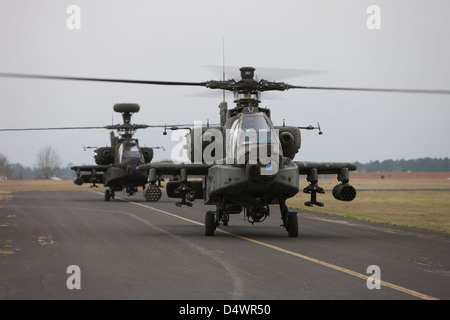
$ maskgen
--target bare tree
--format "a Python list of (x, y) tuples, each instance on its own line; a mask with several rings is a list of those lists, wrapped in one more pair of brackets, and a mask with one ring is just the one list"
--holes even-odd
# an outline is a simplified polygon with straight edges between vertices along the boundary
[(40, 177), (45, 179), (49, 179), (53, 176), (55, 176), (58, 171), (61, 164), (61, 160), (59, 155), (57, 151), (50, 146), (46, 146), (40, 150), (37, 154), (36, 163), (36, 170)]
[(9, 176), (11, 173), (11, 169), (10, 165), (6, 156), (0, 153), (0, 176)]

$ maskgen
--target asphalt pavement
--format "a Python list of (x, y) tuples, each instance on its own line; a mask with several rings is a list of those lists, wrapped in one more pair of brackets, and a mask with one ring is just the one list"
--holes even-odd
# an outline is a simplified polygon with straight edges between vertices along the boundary
[(243, 214), (232, 215), (228, 226), (220, 226), (213, 237), (204, 236), (204, 215), (213, 207), (203, 205), (201, 200), (195, 201), (193, 207), (176, 207), (174, 199), (169, 199), (164, 195), (159, 202), (146, 202), (140, 193), (132, 197), (118, 193), (116, 199), (105, 203), (103, 193), (93, 192), (23, 192), (14, 194), (12, 200), (0, 202), (0, 300), (91, 299), (202, 300), (240, 301), (245, 300), (377, 300), (450, 299), (450, 235), (445, 234), (365, 222), (305, 212), (298, 212), (299, 238), (290, 238), (282, 226), (278, 207), (271, 207), (271, 214), (266, 221), (252, 225), (244, 219)]

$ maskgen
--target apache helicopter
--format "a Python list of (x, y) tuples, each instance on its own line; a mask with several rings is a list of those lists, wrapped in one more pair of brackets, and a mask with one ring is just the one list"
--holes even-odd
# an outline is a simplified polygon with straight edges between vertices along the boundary
[[(155, 164), (149, 163), (137, 166), (137, 171), (148, 172), (149, 185), (155, 185), (161, 175), (179, 176), (179, 180), (167, 182), (166, 189), (168, 197), (182, 199), (175, 205), (180, 206), (184, 205), (191, 206), (194, 199), (203, 199), (205, 204), (216, 206), (216, 210), (207, 212), (205, 216), (205, 235), (213, 236), (216, 229), (220, 224), (227, 225), (231, 214), (244, 213), (250, 223), (262, 222), (270, 215), (270, 204), (278, 204), (280, 208), (282, 224), (290, 237), (298, 237), (298, 221), (296, 212), (289, 211), (285, 201), (300, 192), (299, 180), (300, 175), (305, 175), (309, 184), (302, 191), (310, 195), (310, 200), (304, 203), (308, 206), (324, 206), (317, 199), (317, 195), (325, 192), (318, 184), (320, 174), (336, 174), (339, 183), (331, 191), (336, 200), (351, 201), (356, 197), (356, 189), (349, 184), (349, 172), (357, 168), (352, 163), (293, 161), (301, 146), (300, 129), (318, 129), (321, 134), (320, 126), (315, 127), (279, 126), (272, 125), (270, 109), (259, 107), (261, 91), (283, 91), (291, 89), (338, 90), (450, 94), (448, 90), (423, 90), (296, 86), (281, 82), (254, 79), (255, 69), (251, 67), (242, 67), (240, 80), (214, 80), (203, 82), (186, 82), (129, 80), (10, 74), (0, 74), (5, 77), (113, 82), (158, 85), (197, 86), (234, 92), (236, 106), (230, 110), (224, 100), (219, 106), (220, 114), (220, 125), (216, 126), (206, 125), (194, 126), (186, 136), (188, 155), (191, 163), (173, 164)], [(202, 176), (202, 180), (188, 180), (188, 176)]]
[[(156, 125), (154, 126), (130, 123), (131, 115), (139, 111), (141, 107), (137, 104), (129, 103), (123, 103), (119, 104), (115, 104), (113, 108), (115, 112), (122, 113), (123, 120), (123, 124), (110, 125), (102, 127), (71, 127), (49, 128), (2, 129), (0, 131), (16, 131), (49, 130), (84, 129), (106, 129), (111, 130), (110, 135), (111, 147), (84, 147), (84, 149), (89, 148), (95, 148), (94, 153), (95, 165), (74, 166), (70, 168), (76, 172), (73, 182), (77, 185), (81, 185), (84, 183), (92, 183), (92, 187), (97, 187), (97, 183), (101, 183), (109, 189), (105, 189), (105, 202), (115, 198), (115, 192), (125, 190), (128, 196), (132, 196), (137, 192), (139, 187), (142, 187), (144, 191), (144, 196), (147, 201), (158, 201), (162, 195), (159, 185), (148, 185), (147, 176), (145, 172), (135, 170), (136, 167), (151, 162), (153, 157), (153, 148), (149, 147), (140, 147), (137, 139), (133, 138), (134, 130), (152, 127), (163, 127)], [(119, 132), (117, 137), (113, 130)]]
[[(270, 213), (270, 204), (279, 204), (281, 213), (282, 225), (287, 231), (290, 237), (298, 237), (298, 224), (297, 213), (288, 210), (286, 200), (299, 192), (299, 175), (307, 175), (308, 186), (302, 191), (309, 194), (312, 199), (304, 204), (323, 206), (317, 199), (317, 193), (324, 193), (324, 189), (318, 186), (318, 175), (336, 173), (340, 182), (333, 190), (333, 194), (336, 199), (344, 201), (352, 201), (356, 196), (356, 189), (349, 184), (349, 170), (355, 170), (356, 166), (350, 163), (317, 163), (292, 161), (300, 149), (301, 141), (300, 129), (312, 130), (317, 128), (322, 135), (319, 123), (317, 127), (273, 126), (270, 109), (259, 107), (259, 96), (261, 92), (271, 90), (286, 90), (289, 85), (263, 80), (257, 82), (254, 78), (254, 67), (242, 67), (240, 71), (242, 80), (212, 81), (200, 84), (209, 88), (234, 91), (236, 107), (229, 109), (225, 101), (219, 104), (220, 126), (195, 126), (186, 136), (188, 155), (191, 164), (148, 164), (138, 169), (148, 171), (150, 184), (156, 184), (156, 177), (162, 174), (180, 175), (179, 181), (169, 181), (166, 185), (167, 196), (171, 198), (182, 198), (176, 206), (189, 205), (196, 199), (203, 199), (205, 204), (216, 206), (216, 210), (207, 212), (205, 216), (205, 235), (212, 236), (215, 230), (220, 224), (227, 225), (231, 214), (239, 214), (244, 210), (247, 219), (251, 224), (264, 221)], [(188, 175), (203, 175), (203, 180), (188, 180)]]
[(123, 124), (112, 125), (103, 127), (106, 129), (113, 130), (117, 130), (119, 136), (115, 136), (114, 131), (110, 132), (111, 147), (102, 147), (95, 149), (94, 154), (96, 165), (74, 166), (70, 168), (76, 172), (74, 180), (75, 185), (81, 185), (84, 183), (93, 183), (92, 187), (96, 187), (96, 183), (103, 183), (105, 187), (110, 188), (105, 190), (105, 202), (115, 198), (115, 192), (125, 190), (127, 195), (131, 196), (138, 192), (138, 188), (142, 187), (144, 191), (144, 196), (147, 201), (158, 201), (161, 196), (161, 192), (158, 186), (154, 185), (149, 185), (146, 189), (147, 179), (147, 173), (136, 171), (136, 167), (145, 163), (150, 163), (153, 158), (153, 148), (139, 146), (138, 139), (133, 138), (133, 134), (136, 129), (148, 128), (150, 125), (139, 125), (130, 123), (131, 115), (139, 111), (141, 107), (137, 104), (127, 104), (123, 103), (114, 105), (114, 111), (122, 114), (123, 120)]

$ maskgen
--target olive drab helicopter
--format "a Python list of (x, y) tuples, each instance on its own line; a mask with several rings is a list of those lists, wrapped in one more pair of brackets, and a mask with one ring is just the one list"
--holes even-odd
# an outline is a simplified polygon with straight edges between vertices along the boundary
[[(137, 171), (136, 167), (151, 162), (153, 157), (153, 148), (149, 147), (140, 147), (137, 139), (132, 137), (135, 130), (153, 127), (163, 127), (158, 125), (154, 126), (130, 123), (132, 113), (138, 113), (141, 107), (137, 104), (131, 103), (121, 103), (115, 104), (113, 108), (115, 112), (122, 113), (123, 120), (123, 124), (110, 125), (102, 127), (71, 127), (49, 128), (2, 129), (0, 131), (21, 131), (44, 130), (90, 129), (106, 129), (111, 130), (110, 135), (111, 146), (107, 147), (84, 147), (84, 149), (89, 148), (94, 148), (94, 157), (96, 165), (90, 165), (74, 166), (70, 168), (75, 171), (76, 175), (73, 181), (75, 185), (81, 185), (84, 183), (92, 183), (92, 187), (97, 187), (97, 183), (102, 183), (107, 188), (105, 191), (105, 202), (115, 198), (115, 192), (124, 190), (130, 197), (137, 192), (139, 187), (143, 187), (144, 195), (146, 201), (158, 201), (162, 195), (159, 185), (154, 184), (146, 186), (148, 183), (147, 174), (141, 171)], [(118, 136), (115, 135), (114, 130), (118, 131)]]
[(161, 196), (161, 192), (158, 186), (153, 184), (146, 187), (147, 183), (147, 173), (135, 170), (136, 167), (145, 163), (150, 163), (153, 158), (153, 148), (147, 147), (140, 147), (137, 139), (132, 137), (135, 130), (151, 127), (147, 125), (130, 124), (131, 115), (138, 112), (140, 108), (139, 104), (122, 103), (114, 105), (114, 111), (122, 114), (123, 120), (123, 124), (112, 125), (103, 127), (106, 129), (113, 130), (117, 130), (118, 136), (112, 131), (110, 133), (111, 146), (97, 148), (94, 152), (94, 158), (97, 165), (74, 166), (70, 168), (76, 172), (74, 180), (75, 185), (81, 185), (84, 183), (93, 183), (92, 187), (96, 187), (96, 183), (103, 183), (104, 187), (109, 187), (105, 191), (105, 202), (115, 198), (115, 192), (119, 192), (125, 189), (127, 195), (131, 196), (138, 192), (138, 188), (142, 187), (144, 191), (144, 196), (147, 201), (158, 201)]
[[(194, 199), (203, 199), (205, 204), (215, 206), (216, 210), (205, 212), (205, 235), (213, 236), (218, 225), (228, 225), (230, 216), (244, 211), (244, 215), (251, 224), (264, 221), (270, 215), (270, 205), (278, 204), (280, 209), (282, 224), (290, 237), (298, 237), (298, 221), (296, 212), (289, 211), (285, 201), (300, 192), (299, 177), (305, 176), (308, 183), (302, 191), (310, 196), (310, 200), (304, 203), (308, 206), (323, 206), (316, 196), (325, 192), (318, 184), (320, 174), (336, 174), (338, 183), (332, 190), (334, 198), (341, 201), (353, 201), (356, 196), (356, 189), (349, 184), (349, 172), (357, 169), (354, 164), (342, 162), (314, 162), (293, 160), (301, 147), (301, 129), (321, 131), (320, 125), (303, 127), (293, 126), (273, 126), (270, 109), (260, 107), (260, 93), (267, 91), (283, 91), (292, 89), (315, 90), (341, 90), (449, 94), (448, 90), (423, 90), (296, 86), (285, 83), (265, 80), (255, 80), (255, 69), (251, 67), (242, 67), (240, 80), (214, 80), (203, 82), (189, 82), (130, 80), (10, 74), (0, 74), (4, 77), (90, 81), (181, 86), (197, 86), (233, 92), (235, 96), (235, 107), (229, 109), (226, 101), (219, 103), (220, 125), (194, 125), (186, 136), (186, 147), (190, 163), (173, 164), (149, 163), (136, 166), (136, 171), (148, 174), (149, 185), (154, 187), (162, 175), (178, 176), (179, 180), (166, 182), (167, 197), (180, 199), (176, 206), (191, 206)], [(187, 178), (201, 175), (201, 180)], [(175, 126), (169, 129), (181, 129)]]
[[(205, 125), (194, 127), (186, 136), (188, 157), (192, 164), (147, 164), (139, 169), (149, 171), (149, 182), (154, 185), (157, 176), (164, 174), (180, 175), (179, 181), (170, 181), (165, 185), (168, 197), (182, 199), (175, 204), (191, 206), (194, 199), (203, 199), (205, 204), (216, 206), (216, 210), (207, 212), (205, 216), (205, 234), (211, 237), (219, 224), (228, 225), (230, 215), (245, 212), (245, 216), (250, 223), (262, 222), (270, 215), (270, 204), (279, 204), (283, 226), (291, 237), (298, 237), (298, 224), (296, 212), (289, 211), (285, 201), (299, 192), (299, 174), (306, 174), (309, 185), (302, 190), (311, 195), (311, 200), (304, 204), (310, 206), (314, 205), (323, 206), (317, 199), (317, 193), (325, 193), (318, 185), (318, 175), (336, 173), (340, 183), (333, 190), (334, 198), (344, 201), (352, 201), (356, 195), (356, 189), (349, 184), (349, 171), (357, 169), (355, 165), (348, 163), (317, 163), (292, 161), (300, 149), (301, 141), (300, 129), (310, 130), (317, 129), (322, 133), (319, 124), (317, 127), (273, 126), (270, 109), (260, 107), (259, 93), (263, 91), (274, 90), (286, 90), (286, 84), (262, 80), (258, 82), (254, 80), (254, 67), (245, 67), (240, 69), (242, 78), (238, 83), (234, 80), (222, 81), (211, 81), (204, 84), (208, 88), (234, 91), (236, 107), (229, 109), (225, 101), (219, 104), (220, 126)], [(203, 180), (188, 180), (188, 175), (203, 175)]]

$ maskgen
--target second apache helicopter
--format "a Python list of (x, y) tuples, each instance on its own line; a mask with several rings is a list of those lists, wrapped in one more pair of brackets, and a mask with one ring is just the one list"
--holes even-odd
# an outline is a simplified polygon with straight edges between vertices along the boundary
[[(325, 193), (318, 183), (319, 174), (336, 174), (339, 183), (333, 188), (332, 194), (337, 200), (352, 201), (356, 196), (356, 189), (349, 184), (349, 171), (356, 170), (356, 166), (352, 163), (292, 161), (301, 146), (300, 129), (318, 129), (320, 134), (320, 127), (274, 126), (270, 118), (270, 110), (259, 106), (259, 96), (261, 92), (274, 90), (281, 91), (292, 89), (343, 90), (420, 93), (450, 94), (450, 91), (442, 90), (376, 89), (358, 88), (320, 87), (295, 86), (281, 82), (274, 82), (265, 80), (255, 81), (254, 76), (255, 69), (251, 67), (240, 68), (241, 80), (225, 80), (201, 82), (185, 82), (130, 80), (11, 74), (0, 74), (0, 76), (45, 79), (91, 81), (161, 85), (201, 86), (214, 89), (234, 91), (236, 107), (229, 109), (225, 101), (220, 104), (220, 126), (196, 126), (186, 135), (188, 153), (191, 163), (183, 164), (147, 164), (137, 166), (137, 172), (148, 172), (148, 180), (151, 186), (155, 186), (160, 175), (175, 175), (180, 177), (178, 181), (169, 181), (165, 187), (169, 197), (182, 199), (175, 204), (192, 206), (191, 200), (203, 199), (205, 204), (216, 206), (216, 210), (207, 212), (205, 216), (205, 235), (213, 236), (216, 229), (220, 224), (227, 225), (231, 214), (244, 213), (250, 223), (263, 222), (269, 214), (271, 204), (278, 204), (280, 208), (282, 224), (290, 237), (298, 237), (298, 225), (297, 214), (288, 210), (286, 200), (300, 192), (299, 181), (300, 175), (305, 175), (309, 185), (302, 190), (312, 198), (304, 205), (324, 205), (317, 201), (317, 193)], [(202, 180), (188, 180), (189, 176), (202, 176)]]
[(138, 188), (142, 187), (144, 192), (144, 196), (147, 201), (158, 201), (161, 196), (161, 191), (158, 185), (152, 184), (147, 186), (148, 182), (147, 172), (137, 171), (136, 167), (152, 162), (154, 149), (150, 147), (140, 147), (138, 139), (133, 138), (134, 130), (152, 127), (162, 127), (162, 125), (155, 125), (155, 126), (130, 123), (132, 113), (139, 112), (140, 108), (139, 104), (129, 103), (115, 104), (113, 108), (115, 112), (122, 113), (123, 120), (123, 124), (110, 125), (102, 127), (71, 127), (49, 128), (2, 129), (0, 131), (22, 131), (45, 130), (89, 129), (104, 129), (115, 130), (119, 133), (117, 137), (113, 131), (110, 132), (110, 136), (111, 146), (95, 148), (94, 157), (96, 165), (90, 165), (74, 166), (70, 168), (77, 173), (73, 181), (76, 185), (81, 185), (84, 183), (92, 183), (92, 187), (97, 187), (97, 183), (101, 183), (107, 188), (105, 191), (105, 202), (115, 198), (115, 192), (125, 190), (127, 195), (131, 196), (138, 192)]
[(91, 183), (96, 187), (96, 183), (103, 183), (105, 187), (110, 188), (105, 190), (105, 202), (115, 197), (115, 192), (121, 191), (125, 189), (127, 195), (134, 195), (141, 186), (144, 191), (144, 196), (147, 201), (158, 201), (161, 196), (161, 192), (158, 186), (153, 184), (146, 187), (148, 183), (146, 172), (136, 171), (136, 167), (145, 163), (150, 163), (153, 158), (153, 148), (139, 146), (138, 139), (133, 138), (133, 134), (136, 129), (148, 128), (150, 125), (138, 125), (130, 123), (132, 113), (138, 112), (141, 107), (137, 104), (125, 104), (123, 103), (114, 105), (114, 111), (122, 114), (123, 120), (123, 124), (107, 126), (103, 128), (118, 131), (119, 136), (115, 136), (114, 131), (110, 132), (111, 147), (98, 147), (94, 152), (95, 161), (97, 165), (74, 166), (70, 168), (76, 172), (74, 180), (75, 185), (81, 185), (86, 182)]

